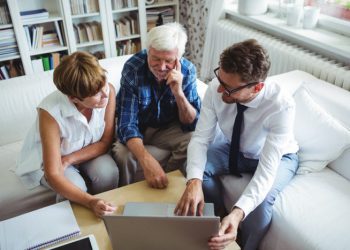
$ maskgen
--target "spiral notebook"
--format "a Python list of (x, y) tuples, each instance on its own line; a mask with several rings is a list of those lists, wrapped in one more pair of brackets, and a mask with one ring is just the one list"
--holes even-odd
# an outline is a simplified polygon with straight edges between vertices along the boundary
[(33, 249), (41, 249), (48, 246), (71, 238), (80, 235), (80, 229), (74, 215), (69, 201), (65, 201), (36, 210), (10, 219), (6, 220), (0, 222), (0, 249), (14, 250)]

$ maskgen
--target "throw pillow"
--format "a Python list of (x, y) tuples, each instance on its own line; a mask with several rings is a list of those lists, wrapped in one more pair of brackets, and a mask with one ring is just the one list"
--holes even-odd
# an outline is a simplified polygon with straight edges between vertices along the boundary
[(300, 148), (299, 153), (299, 168), (297, 172), (299, 174), (303, 174), (322, 170), (327, 164), (340, 156), (344, 150), (350, 147), (350, 131), (343, 126), (312, 99), (305, 87), (302, 86), (295, 92), (294, 97), (296, 104), (296, 113), (294, 130), (295, 136)]

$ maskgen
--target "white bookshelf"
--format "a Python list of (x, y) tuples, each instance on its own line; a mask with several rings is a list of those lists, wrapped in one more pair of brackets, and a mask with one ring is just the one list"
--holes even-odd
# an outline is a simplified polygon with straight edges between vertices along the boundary
[[(59, 26), (63, 27), (61, 31), (62, 42), (64, 43), (67, 39), (65, 29), (65, 21), (63, 17), (63, 10), (60, 1), (52, 0), (7, 0), (8, 5), (17, 39), (19, 49), (22, 62), (24, 68), (25, 74), (34, 74), (34, 70), (32, 64), (32, 60), (36, 59), (37, 56), (43, 56), (41, 55), (57, 52), (61, 52), (65, 54), (69, 53), (68, 47), (66, 44), (37, 48), (32, 48), (28, 43), (28, 42), (24, 27), (25, 26), (39, 25), (45, 27), (44, 29), (54, 29), (56, 21), (58, 25), (60, 23), (63, 23)], [(22, 20), (19, 12), (24, 11), (39, 9), (44, 8), (49, 12), (49, 17), (45, 19), (39, 20)]]
[[(137, 6), (127, 6), (124, 8), (115, 9), (113, 5), (113, 0), (106, 0), (107, 14), (108, 22), (108, 26), (111, 44), (111, 50), (112, 56), (117, 56), (117, 52), (116, 47), (119, 42), (129, 41), (130, 40), (135, 41), (139, 41), (141, 49), (147, 48), (146, 47), (147, 23), (146, 10), (150, 8), (159, 8), (170, 7), (174, 8), (175, 16), (175, 21), (179, 22), (179, 4), (178, 0), (174, 0), (170, 1), (162, 0), (155, 1), (155, 3), (150, 5), (146, 5), (145, 0), (137, 0)], [(138, 23), (138, 34), (132, 34), (128, 36), (119, 37), (116, 36), (115, 25), (114, 21), (126, 16), (132, 15), (133, 14), (138, 16), (137, 25)]]
[[(127, 6), (124, 8), (115, 8), (113, 0), (95, 0), (98, 5), (98, 11), (88, 11), (76, 13), (76, 8), (73, 15), (72, 12), (71, 3), (83, 3), (87, 0), (7, 0), (7, 3), (13, 24), (4, 24), (0, 25), (0, 29), (13, 28), (16, 37), (19, 55), (11, 55), (0, 58), (0, 62), (17, 59), (21, 60), (25, 74), (34, 74), (32, 60), (43, 55), (57, 52), (65, 54), (69, 54), (79, 50), (83, 50), (93, 53), (97, 51), (103, 51), (106, 57), (113, 57), (117, 56), (117, 45), (129, 41), (135, 41), (140, 43), (139, 49), (144, 49), (146, 46), (147, 22), (146, 13), (147, 9), (161, 8), (168, 7), (174, 8), (175, 17), (175, 21), (179, 22), (179, 5), (178, 0), (174, 0), (170, 1), (162, 0), (155, 1), (153, 5), (146, 5), (145, 0), (136, 0), (136, 6)], [(28, 42), (24, 26), (30, 27), (34, 25), (43, 26), (52, 26), (56, 22), (61, 23), (61, 33), (64, 43), (62, 46), (51, 46), (34, 49), (32, 49)], [(101, 24), (102, 39), (90, 41), (78, 42), (74, 32), (74, 24), (83, 23), (89, 23), (95, 21)], [(133, 15), (137, 17), (138, 33), (120, 37), (116, 35), (115, 25), (114, 21), (120, 18)], [(49, 13), (49, 18), (43, 20), (25, 21), (21, 19), (20, 12), (30, 10), (42, 9), (43, 8), (47, 9)]]
[[(84, 13), (74, 14), (73, 16), (70, 5), (74, 3), (70, 0), (61, 0), (62, 2), (67, 28), (66, 26), (69, 45), (70, 51), (74, 52), (78, 50), (82, 50), (87, 51), (93, 53), (99, 51), (103, 51), (106, 57), (111, 57), (110, 44), (110, 39), (108, 33), (107, 18), (105, 8), (106, 10), (105, 0), (95, 0), (98, 7), (98, 11)], [(94, 21), (99, 23), (102, 33), (102, 39), (98, 40), (78, 42), (74, 33), (74, 24), (77, 25), (81, 23), (89, 23)]]

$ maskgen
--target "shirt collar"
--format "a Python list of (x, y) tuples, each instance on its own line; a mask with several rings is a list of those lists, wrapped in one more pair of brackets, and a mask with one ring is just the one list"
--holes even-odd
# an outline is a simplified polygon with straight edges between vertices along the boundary
[(77, 109), (76, 107), (68, 97), (69, 96), (67, 96), (60, 92), (61, 94), (61, 106), (62, 114), (64, 117), (68, 117), (77, 115), (77, 113), (80, 113)]
[[(60, 92), (61, 96), (61, 100), (62, 114), (64, 117), (69, 117), (74, 116), (78, 117), (82, 115), (78, 110), (72, 101), (67, 96)], [(91, 111), (94, 113), (98, 113), (103, 112), (104, 108), (95, 108)], [(109, 94), (109, 91), (108, 92)]]
[(266, 85), (263, 86), (263, 87), (256, 96), (256, 97), (249, 102), (245, 103), (241, 103), (241, 104), (250, 108), (257, 108), (259, 106), (263, 99), (265, 93)]

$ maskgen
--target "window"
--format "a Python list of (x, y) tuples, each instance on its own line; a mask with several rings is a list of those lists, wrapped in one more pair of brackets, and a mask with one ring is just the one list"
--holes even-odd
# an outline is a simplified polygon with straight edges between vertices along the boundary
[(321, 13), (330, 16), (348, 21), (350, 21), (350, 0), (306, 0), (304, 5), (315, 6), (319, 6), (321, 10)]

